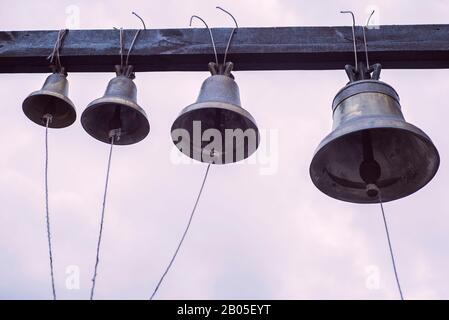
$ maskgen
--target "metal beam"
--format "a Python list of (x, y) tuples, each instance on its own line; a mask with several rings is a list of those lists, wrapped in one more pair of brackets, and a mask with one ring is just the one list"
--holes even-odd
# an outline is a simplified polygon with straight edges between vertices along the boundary
[[(235, 70), (321, 70), (342, 69), (345, 64), (354, 62), (351, 27), (274, 27), (272, 28), (239, 28), (234, 37), (229, 54), (229, 59), (235, 63)], [(449, 68), (449, 25), (392, 25), (368, 30), (367, 35), (371, 63), (382, 63), (383, 68), (404, 69)], [(188, 29), (155, 29), (142, 31), (131, 54), (130, 61), (138, 72), (147, 71), (206, 71), (208, 61), (213, 61), (213, 52), (207, 30), (202, 28)], [(71, 30), (67, 33), (61, 53), (63, 63), (70, 72), (112, 72), (114, 64), (120, 64), (119, 47), (119, 30)], [(52, 51), (58, 31), (11, 31), (0, 33), (0, 73), (32, 73), (49, 72), (47, 57)], [(230, 28), (212, 29), (221, 58), (231, 30)], [(361, 26), (357, 31), (359, 59), (364, 59)], [(125, 48), (128, 48), (136, 30), (125, 30)]]

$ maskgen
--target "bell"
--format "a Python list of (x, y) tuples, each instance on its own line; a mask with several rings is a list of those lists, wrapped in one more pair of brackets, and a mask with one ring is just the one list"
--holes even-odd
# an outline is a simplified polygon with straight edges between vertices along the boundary
[(41, 90), (31, 93), (24, 101), (22, 105), (23, 112), (29, 119), (38, 124), (44, 126), (46, 125), (45, 116), (50, 115), (52, 120), (47, 124), (51, 128), (62, 128), (70, 126), (76, 119), (76, 113), (74, 105), (68, 97), (68, 83), (65, 72), (63, 70), (60, 72), (56, 72), (48, 76)]
[(233, 66), (232, 62), (227, 62), (224, 71), (222, 65), (218, 66), (214, 63), (208, 64), (212, 75), (203, 82), (197, 101), (183, 109), (172, 125), (171, 130), (173, 142), (182, 152), (191, 158), (199, 161), (217, 164), (233, 163), (245, 159), (255, 152), (259, 143), (259, 132), (255, 121), (251, 114), (241, 107), (239, 89), (231, 73)]
[(113, 144), (122, 145), (127, 145), (136, 143), (144, 139), (149, 134), (150, 126), (145, 112), (137, 103), (137, 90), (136, 86), (132, 80), (134, 77), (132, 66), (128, 66), (123, 69), (116, 65), (117, 76), (110, 81), (105, 92), (104, 96), (91, 102), (84, 111), (81, 117), (81, 123), (86, 132), (97, 140), (107, 143), (111, 143), (111, 137), (115, 135), (117, 137)]
[(333, 101), (333, 130), (319, 145), (315, 153), (310, 166), (310, 172), (311, 178), (316, 187), (329, 196), (341, 200), (356, 203), (378, 203), (380, 198), (384, 202), (395, 200), (408, 196), (421, 188), (429, 182), (437, 172), (439, 165), (439, 154), (431, 139), (420, 129), (406, 122), (401, 111), (398, 94), (391, 86), (376, 79), (366, 79), (351, 82), (339, 91)]

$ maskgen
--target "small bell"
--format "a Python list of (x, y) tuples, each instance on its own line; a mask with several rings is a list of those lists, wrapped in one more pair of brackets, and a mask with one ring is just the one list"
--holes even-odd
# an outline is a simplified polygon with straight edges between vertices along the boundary
[(378, 80), (380, 73), (380, 64), (374, 65), (373, 78), (368, 78), (369, 74), (366, 69), (359, 72), (359, 78), (354, 77), (350, 67), (346, 67), (351, 82), (339, 91), (333, 101), (333, 130), (319, 145), (315, 153), (310, 166), (311, 179), (318, 189), (334, 198), (355, 203), (378, 203), (380, 198), (384, 202), (400, 199), (413, 193), (428, 183), (437, 172), (439, 165), (439, 154), (431, 139), (420, 129), (406, 122), (401, 111), (398, 94), (391, 86)]
[(48, 125), (51, 128), (62, 128), (70, 126), (76, 119), (76, 113), (74, 105), (68, 97), (68, 91), (69, 87), (65, 72), (62, 68), (60, 72), (56, 72), (48, 76), (41, 90), (31, 93), (24, 101), (22, 105), (23, 111), (28, 118), (37, 124), (44, 126), (46, 125), (45, 116), (50, 115), (52, 120)]
[(173, 142), (183, 153), (195, 160), (217, 164), (223, 164), (236, 162), (246, 158), (256, 151), (259, 143), (259, 132), (255, 121), (251, 114), (241, 107), (239, 89), (231, 73), (233, 65), (231, 61), (224, 66), (210, 63), (209, 68), (212, 75), (203, 82), (198, 99), (195, 103), (184, 108), (174, 122), (171, 129)]
[(150, 126), (145, 112), (137, 103), (137, 88), (133, 81), (134, 75), (132, 66), (128, 66), (123, 69), (116, 65), (117, 76), (110, 81), (105, 92), (104, 96), (91, 102), (84, 111), (81, 117), (81, 123), (86, 132), (97, 140), (107, 143), (111, 143), (111, 136), (115, 134), (116, 138), (113, 144), (122, 145), (127, 145), (136, 143), (144, 139), (149, 134)]

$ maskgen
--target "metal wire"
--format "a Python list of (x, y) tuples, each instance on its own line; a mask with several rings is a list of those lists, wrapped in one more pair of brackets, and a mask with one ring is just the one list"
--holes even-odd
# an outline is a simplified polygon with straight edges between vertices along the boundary
[(353, 44), (354, 49), (355, 63), (355, 70), (357, 73), (358, 67), (357, 54), (357, 50), (355, 34), (355, 17), (353, 12), (351, 11), (341, 11), (342, 14), (350, 14), (352, 17), (353, 24), (352, 25)]
[(100, 225), (99, 235), (98, 238), (96, 254), (96, 259), (93, 277), (92, 280), (92, 284), (90, 296), (90, 300), (93, 300), (95, 287), (96, 283), (97, 272), (99, 261), (99, 255), (102, 236), (104, 220), (106, 203), (108, 186), (109, 180), (110, 169), (114, 142), (114, 136), (112, 136), (111, 139), (110, 150), (108, 160), (106, 179), (103, 199), (102, 210)]
[(62, 67), (60, 57), (60, 49), (62, 46), (63, 41), (66, 34), (68, 30), (67, 29), (63, 29), (58, 31), (57, 39), (54, 45), (52, 53), (47, 57), (51, 64), (54, 64), (56, 58), (56, 66), (59, 71)]
[(135, 12), (133, 10), (132, 14), (136, 16), (142, 23), (144, 28), (144, 30), (146, 30), (146, 26), (145, 22), (142, 17)]
[(120, 55), (120, 59), (121, 63), (120, 64), (122, 70), (124, 66), (123, 61), (123, 53), (124, 49), (123, 40), (123, 28), (121, 28), (119, 29), (120, 35), (120, 52), (119, 50)]
[(387, 223), (386, 218), (384, 211), (383, 204), (381, 198), (380, 191), (379, 194), (379, 201), (382, 213), (384, 224), (388, 242), (393, 268), (396, 281), (400, 296), (401, 300), (405, 300), (404, 299), (400, 283), (396, 266), (395, 260), (390, 237)]
[(49, 164), (48, 157), (48, 132), (49, 124), (51, 120), (51, 115), (45, 115), (44, 118), (46, 120), (45, 137), (45, 195), (46, 217), (46, 221), (47, 235), (49, 255), (50, 267), (50, 274), (51, 278), (52, 290), (53, 300), (56, 300), (56, 295), (54, 275), (53, 259), (51, 239), (50, 219), (49, 208), (49, 203), (48, 180), (48, 162)]
[[(129, 57), (131, 52), (138, 37), (141, 31), (141, 29), (139, 29), (135, 34), (134, 38), (133, 39), (127, 54), (126, 62), (126, 66), (128, 66)], [(144, 21), (137, 13), (133, 12), (131, 13), (134, 15), (142, 22), (144, 30), (146, 30), (146, 25)]]
[(373, 10), (369, 16), (367, 20), (366, 24), (363, 28), (362, 26), (364, 42), (365, 51), (366, 61), (366, 66), (368, 70), (370, 67), (368, 56), (368, 53), (367, 42), (365, 29), (368, 28), (371, 18), (375, 12), (375, 10)]
[(239, 27), (237, 22), (233, 15), (228, 11), (218, 6), (216, 8), (224, 12), (230, 16), (233, 20), (235, 24), (235, 28), (232, 29), (225, 51), (224, 56), (223, 65), (227, 64), (226, 63), (227, 54), (229, 50), (231, 42), (236, 31)]
[(196, 15), (192, 15), (190, 19), (189, 27), (190, 26), (192, 25), (193, 18), (196, 18), (203, 22), (203, 23), (206, 27), (209, 32), (210, 37), (213, 48), (215, 59), (217, 65), (219, 64), (218, 61), (218, 57), (216, 48), (215, 43), (212, 32), (207, 23), (200, 17)]
[(160, 287), (165, 277), (168, 273), (173, 264), (185, 238), (187, 234), (194, 216), (197, 206), (203, 190), (209, 171), (210, 167), (211, 164), (209, 163), (206, 170), (202, 183), (201, 187), (199, 192), (195, 203), (189, 218), (189, 220), (185, 230), (177, 247), (174, 254), (156, 286), (149, 300), (153, 300), (153, 299)]

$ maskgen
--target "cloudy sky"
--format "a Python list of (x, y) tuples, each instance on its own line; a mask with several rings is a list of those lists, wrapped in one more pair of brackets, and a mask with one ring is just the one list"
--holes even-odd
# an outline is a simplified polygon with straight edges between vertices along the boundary
[[(347, 80), (343, 71), (307, 71), (260, 72), (235, 72), (243, 105), (256, 119), (260, 128), (272, 138), (271, 149), (255, 153), (252, 162), (212, 167), (193, 225), (175, 264), (158, 293), (156, 299), (394, 299), (398, 297), (379, 206), (350, 204), (329, 198), (316, 189), (310, 179), (308, 169), (316, 146), (331, 129), (331, 100)], [(149, 297), (175, 249), (194, 203), (206, 166), (202, 164), (178, 164), (174, 155), (169, 130), (180, 109), (195, 101), (202, 81), (209, 75), (205, 72), (137, 73), (138, 101), (147, 112), (151, 126), (150, 135), (139, 144), (115, 148), (96, 291), (97, 299), (145, 299)], [(170, 28), (187, 27), (191, 14), (198, 14), (215, 27), (232, 26), (230, 19), (214, 7), (219, 4), (233, 13), (241, 26), (272, 26), (349, 25), (351, 19), (338, 11), (352, 9), (361, 25), (374, 5), (379, 14), (376, 22), (383, 24), (416, 24), (447, 23), (449, 1), (429, 0), (424, 2), (396, 1), (299, 1), (289, 0), (155, 1), (0, 1), (0, 30), (56, 30), (78, 23), (80, 29), (139, 28), (141, 23), (129, 13), (136, 10), (145, 20), (148, 28)], [(21, 102), (30, 92), (40, 88), (46, 74), (1, 74), (0, 79), (1, 114), (0, 121), (0, 299), (51, 299), (44, 203), (44, 129), (30, 122), (22, 113)], [(385, 205), (404, 296), (410, 299), (449, 299), (448, 202), (444, 200), (449, 184), (447, 129), (447, 70), (383, 70), (382, 79), (398, 90), (406, 119), (421, 128), (432, 138), (440, 153), (441, 166), (435, 178), (423, 189), (411, 196)], [(108, 146), (91, 138), (77, 122), (69, 128), (50, 131), (50, 203), (57, 292), (60, 299), (88, 299), (94, 263), (108, 150)], [(115, 76), (111, 74), (69, 74), (70, 97), (75, 104), (79, 116), (90, 101), (102, 95), (108, 80)]]

